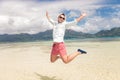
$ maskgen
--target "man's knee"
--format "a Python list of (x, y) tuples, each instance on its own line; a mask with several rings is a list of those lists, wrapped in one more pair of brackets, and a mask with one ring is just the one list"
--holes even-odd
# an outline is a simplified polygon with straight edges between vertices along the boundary
[(51, 58), (50, 61), (52, 63), (53, 63), (57, 60)]
[(51, 63), (54, 63), (56, 61), (51, 61)]
[(67, 59), (62, 59), (62, 60), (65, 64), (69, 63)]

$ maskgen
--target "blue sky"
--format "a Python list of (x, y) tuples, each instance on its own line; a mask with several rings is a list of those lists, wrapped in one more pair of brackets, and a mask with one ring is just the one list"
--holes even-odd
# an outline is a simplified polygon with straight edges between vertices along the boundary
[[(120, 4), (120, 0), (101, 0), (101, 2), (102, 4)], [(64, 1), (64, 0), (37, 0), (41, 2), (42, 1), (46, 2), (47, 1), (51, 2), (51, 1), (54, 2), (54, 1)], [(69, 0), (70, 1), (70, 0)], [(72, 1), (72, 0), (71, 0)]]
[(106, 4), (112, 4), (113, 5), (120, 4), (120, 0), (105, 0), (101, 3)]
[(76, 25), (69, 28), (70, 29), (80, 32), (81, 31), (87, 33), (95, 33), (101, 30), (108, 30), (115, 27), (120, 27), (120, 0), (90, 0), (92, 1), (86, 0), (13, 0), (1, 0), (0, 3), (0, 34), (16, 34), (25, 33), (34, 34), (40, 32), (46, 31), (47, 30), (52, 29), (52, 27), (47, 20), (45, 14), (47, 10), (49, 13), (49, 14), (53, 20), (57, 20), (57, 16), (61, 13), (65, 13), (67, 18), (67, 21), (71, 21), (80, 16), (81, 13), (85, 12), (87, 13), (87, 17), (86, 17), (82, 20)]

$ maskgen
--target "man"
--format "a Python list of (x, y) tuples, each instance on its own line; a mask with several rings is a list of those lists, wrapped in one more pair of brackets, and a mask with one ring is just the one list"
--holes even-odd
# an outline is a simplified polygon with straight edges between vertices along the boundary
[(55, 62), (58, 58), (61, 58), (64, 63), (68, 63), (74, 59), (74, 58), (80, 54), (86, 54), (87, 52), (80, 49), (78, 49), (75, 53), (68, 55), (67, 54), (64, 43), (64, 36), (66, 27), (72, 26), (76, 24), (78, 23), (76, 22), (78, 22), (86, 16), (86, 13), (84, 13), (79, 17), (74, 20), (75, 21), (68, 22), (64, 21), (66, 20), (65, 14), (64, 13), (59, 15), (58, 17), (58, 21), (56, 22), (52, 20), (48, 14), (48, 12), (46, 12), (46, 16), (48, 20), (53, 26), (53, 44), (51, 54), (51, 62)]

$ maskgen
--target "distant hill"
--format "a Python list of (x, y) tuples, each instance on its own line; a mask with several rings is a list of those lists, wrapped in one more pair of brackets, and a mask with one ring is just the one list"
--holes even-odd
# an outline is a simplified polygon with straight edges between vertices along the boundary
[[(19, 34), (10, 35), (8, 34), (0, 35), (0, 42), (24, 42), (31, 41), (46, 40), (52, 40), (52, 30), (48, 30), (44, 32), (40, 32), (36, 34), (29, 34), (25, 33)], [(116, 28), (112, 28), (111, 30), (102, 30), (95, 34), (84, 33), (82, 32), (78, 32), (71, 30), (66, 30), (65, 39), (78, 39), (89, 38), (104, 37), (120, 37), (120, 27)]]
[(52, 38), (52, 30), (48, 30), (44, 32), (40, 32), (36, 34), (29, 34), (25, 33), (17, 34), (10, 35), (8, 34), (0, 35), (0, 42), (24, 42), (31, 41), (44, 40), (51, 40)]
[(112, 28), (111, 30), (102, 30), (94, 35), (98, 36), (96, 37), (115, 37), (120, 36), (120, 27), (116, 28)]
[(96, 37), (94, 36), (96, 35), (87, 33), (72, 31), (74, 30), (66, 30), (65, 39), (74, 39), (75, 38), (80, 39), (87, 38), (91, 38)]

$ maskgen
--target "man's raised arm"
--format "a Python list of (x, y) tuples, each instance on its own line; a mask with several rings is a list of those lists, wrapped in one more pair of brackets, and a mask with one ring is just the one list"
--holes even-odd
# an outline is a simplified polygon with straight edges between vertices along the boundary
[(77, 23), (78, 22), (82, 19), (88, 14), (84, 13), (80, 16), (81, 17), (76, 18)]
[(49, 21), (50, 19), (50, 18), (47, 11), (46, 12), (46, 16)]
[(49, 22), (50, 22), (53, 26), (55, 22), (52, 20), (48, 14), (47, 10), (46, 12), (46, 16)]

